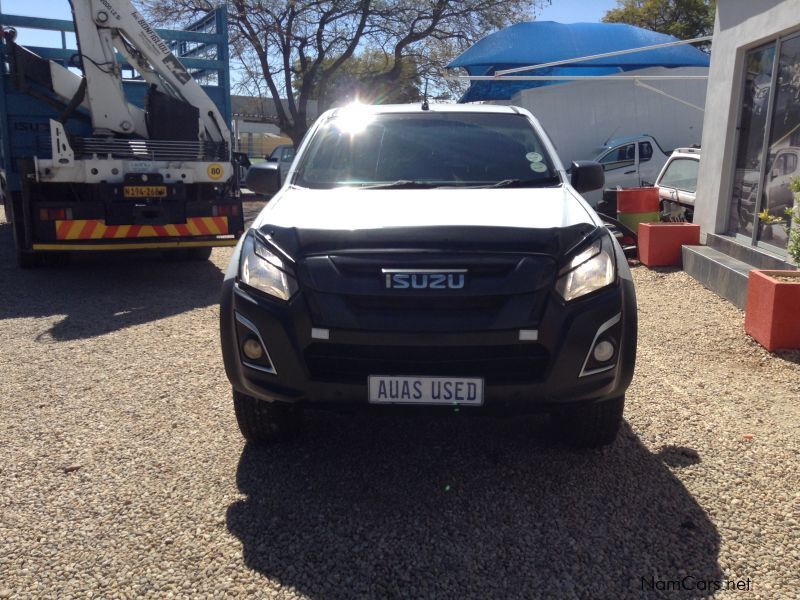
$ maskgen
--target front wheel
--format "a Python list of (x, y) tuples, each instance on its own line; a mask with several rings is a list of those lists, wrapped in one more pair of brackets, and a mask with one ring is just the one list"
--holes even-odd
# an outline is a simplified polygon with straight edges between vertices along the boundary
[(590, 404), (563, 408), (556, 411), (552, 414), (553, 421), (567, 443), (575, 447), (586, 448), (595, 448), (611, 444), (615, 439), (622, 423), (625, 397), (618, 398)]
[(291, 440), (299, 434), (302, 422), (302, 409), (289, 403), (263, 401), (233, 390), (233, 398), (235, 415), (242, 435), (249, 442), (260, 444), (266, 444)]

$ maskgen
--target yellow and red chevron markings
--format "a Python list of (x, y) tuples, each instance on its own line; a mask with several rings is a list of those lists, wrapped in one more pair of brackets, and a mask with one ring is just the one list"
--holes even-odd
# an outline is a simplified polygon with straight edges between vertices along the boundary
[(107, 226), (103, 220), (55, 220), (56, 230), (56, 239), (61, 240), (115, 239), (160, 237), (182, 237), (220, 235), (228, 234), (228, 221), (226, 216), (218, 217), (190, 217), (185, 224), (147, 225), (129, 225)]

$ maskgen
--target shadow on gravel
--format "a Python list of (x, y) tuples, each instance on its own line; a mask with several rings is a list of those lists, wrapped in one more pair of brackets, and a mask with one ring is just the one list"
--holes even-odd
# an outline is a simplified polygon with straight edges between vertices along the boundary
[(692, 576), (688, 582), (723, 578), (717, 562), (720, 536), (704, 511), (656, 455), (650, 454), (626, 424), (614, 446), (603, 450), (582, 452), (566, 449), (550, 436), (546, 419), (418, 419), (366, 416), (311, 415), (304, 436), (296, 442), (262, 449), (248, 445), (241, 454), (236, 483), (246, 498), (228, 506), (227, 528), (243, 542), (243, 557), (247, 566), (312, 598), (391, 597), (559, 598), (706, 597), (708, 592), (693, 590), (664, 592), (663, 581)]
[(701, 462), (698, 452), (692, 448), (680, 446), (669, 445), (661, 448), (656, 455), (666, 464), (675, 468), (681, 468), (698, 464)]
[(112, 253), (74, 255), (70, 266), (23, 270), (16, 266), (10, 225), (1, 223), (0, 232), (0, 320), (13, 318), (65, 316), (50, 329), (38, 336), (43, 339), (48, 336), (60, 340), (88, 338), (135, 325), (160, 319), (196, 308), (218, 303), (223, 275), (219, 268), (209, 261), (194, 262), (165, 260), (158, 252)]
[(800, 364), (800, 350), (778, 350), (773, 354), (778, 358), (784, 361), (796, 364)]

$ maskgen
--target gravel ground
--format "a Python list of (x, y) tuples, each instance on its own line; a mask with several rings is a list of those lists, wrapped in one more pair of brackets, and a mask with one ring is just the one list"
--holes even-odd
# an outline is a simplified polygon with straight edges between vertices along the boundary
[(245, 446), (236, 427), (218, 345), (218, 291), (230, 249), (218, 249), (207, 263), (165, 263), (153, 257), (82, 257), (67, 268), (20, 271), (13, 266), (9, 226), (0, 226), (0, 597), (217, 597), (249, 595), (264, 598), (607, 598), (706, 597), (703, 591), (664, 591), (668, 581), (749, 580), (750, 591), (719, 591), (718, 598), (800, 598), (796, 569), (800, 558), (800, 354), (770, 355), (743, 334), (743, 314), (679, 272), (634, 268), (640, 307), (639, 363), (626, 408), (626, 426), (614, 446), (600, 451), (573, 451), (553, 438), (546, 418), (501, 419), (310, 416), (303, 439), (264, 450)]

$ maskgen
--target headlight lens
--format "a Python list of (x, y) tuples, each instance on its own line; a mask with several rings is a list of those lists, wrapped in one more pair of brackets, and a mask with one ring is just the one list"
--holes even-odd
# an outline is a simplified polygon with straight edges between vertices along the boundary
[(584, 251), (576, 255), (562, 271), (564, 274), (556, 281), (556, 290), (567, 302), (590, 293), (609, 285), (615, 281), (615, 270), (614, 261), (609, 251), (601, 241), (597, 241)]
[(272, 296), (284, 300), (289, 300), (297, 290), (297, 283), (293, 276), (286, 273), (283, 261), (267, 248), (265, 244), (252, 233), (243, 244), (240, 272), (241, 281), (247, 285)]

